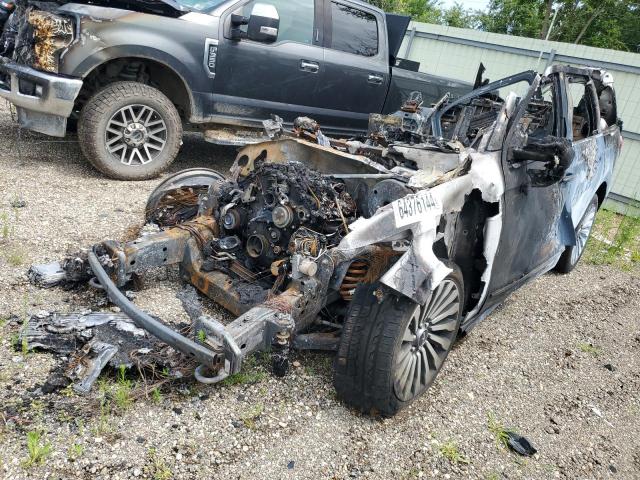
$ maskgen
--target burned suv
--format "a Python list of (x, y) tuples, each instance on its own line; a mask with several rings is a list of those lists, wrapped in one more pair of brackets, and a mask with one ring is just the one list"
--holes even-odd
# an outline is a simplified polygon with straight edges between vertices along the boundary
[[(130, 242), (106, 241), (94, 246), (86, 255), (71, 256), (60, 265), (32, 267), (33, 281), (49, 284), (86, 281), (103, 289), (145, 335), (151, 335), (197, 361), (196, 379), (212, 384), (240, 371), (245, 356), (260, 349), (272, 351), (276, 373), (285, 370), (289, 348), (335, 350), (335, 386), (341, 398), (363, 411), (392, 415), (421, 394), (433, 383), (457, 337), (490, 313), (511, 292), (550, 269), (568, 273), (580, 260), (598, 209), (608, 192), (613, 165), (622, 148), (611, 75), (601, 70), (553, 66), (543, 75), (528, 71), (481, 87), (453, 102), (448, 95), (429, 108), (415, 95), (393, 116), (371, 115), (369, 137), (342, 141), (326, 139), (313, 119), (298, 118), (293, 132), (285, 131), (277, 118), (265, 122), (265, 130), (274, 140), (242, 148), (228, 177), (206, 169), (186, 170), (166, 180), (153, 192), (147, 205), (147, 223), (156, 227)], [(192, 309), (193, 324), (186, 335), (141, 310), (120, 291), (133, 279), (151, 268), (178, 264), (183, 279), (238, 318), (226, 325), (201, 310)], [(87, 346), (74, 364), (108, 362), (122, 346), (116, 341), (106, 356), (104, 342), (85, 334), (78, 336)], [(124, 358), (140, 358), (140, 351), (130, 351)], [(64, 332), (76, 331), (67, 324)]]

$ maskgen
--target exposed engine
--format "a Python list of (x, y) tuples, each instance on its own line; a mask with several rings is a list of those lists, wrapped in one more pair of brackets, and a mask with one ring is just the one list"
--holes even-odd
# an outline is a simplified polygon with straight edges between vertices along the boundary
[(257, 276), (255, 280), (277, 276), (287, 270), (291, 255), (298, 253), (308, 257), (318, 257), (327, 247), (336, 246), (347, 231), (347, 226), (356, 217), (356, 206), (344, 183), (314, 171), (300, 163), (293, 162), (286, 164), (266, 163), (257, 168), (246, 177), (238, 181), (225, 181), (216, 186), (217, 191), (212, 195), (217, 202), (213, 209), (220, 229), (219, 238), (213, 241), (211, 246), (211, 257), (216, 260), (215, 268), (220, 268), (220, 263), (233, 263), (231, 270), (244, 267)]

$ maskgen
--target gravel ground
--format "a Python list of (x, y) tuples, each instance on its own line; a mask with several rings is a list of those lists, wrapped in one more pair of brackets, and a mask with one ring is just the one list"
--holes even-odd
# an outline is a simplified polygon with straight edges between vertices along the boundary
[[(87, 398), (57, 394), (36, 396), (32, 390), (43, 382), (56, 360), (44, 352), (24, 356), (9, 345), (19, 326), (15, 320), (0, 322), (0, 478), (105, 479), (144, 478), (416, 478), (429, 475), (447, 478), (640, 478), (640, 297), (640, 273), (584, 264), (569, 276), (546, 275), (518, 292), (455, 347), (441, 375), (429, 393), (393, 419), (373, 419), (351, 412), (336, 399), (331, 381), (331, 356), (323, 354), (297, 354), (292, 372), (282, 380), (269, 376), (257, 361), (244, 382), (235, 385), (206, 387), (188, 380), (153, 398), (140, 398), (130, 406), (99, 407), (98, 392)], [(44, 310), (79, 311), (95, 300), (86, 290), (33, 289), (24, 274), (30, 264), (60, 259), (65, 253), (107, 238), (121, 238), (130, 227), (140, 224), (145, 200), (157, 181), (123, 183), (104, 179), (83, 160), (76, 142), (48, 143), (46, 138), (22, 132), (23, 141), (17, 146), (15, 128), (5, 107), (0, 116), (0, 320)], [(174, 272), (159, 272), (137, 296), (136, 303), (165, 319), (179, 320), (185, 317), (174, 295), (178, 285)], [(214, 147), (190, 134), (172, 171), (193, 166), (210, 166), (225, 171), (233, 156), (233, 150)], [(532, 459), (520, 457), (499, 445), (488, 425), (489, 418), (526, 436), (539, 451)], [(49, 444), (51, 450), (40, 465), (26, 467), (28, 432), (41, 432), (40, 446)], [(102, 383), (103, 391), (116, 388), (110, 379)]]

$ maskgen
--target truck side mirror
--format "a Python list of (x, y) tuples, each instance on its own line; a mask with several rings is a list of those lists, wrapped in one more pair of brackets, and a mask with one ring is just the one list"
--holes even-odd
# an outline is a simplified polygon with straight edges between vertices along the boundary
[(267, 43), (275, 42), (278, 38), (279, 22), (280, 21), (278, 11), (274, 5), (260, 3), (256, 3), (253, 8), (251, 15), (248, 20), (247, 37), (250, 40)]

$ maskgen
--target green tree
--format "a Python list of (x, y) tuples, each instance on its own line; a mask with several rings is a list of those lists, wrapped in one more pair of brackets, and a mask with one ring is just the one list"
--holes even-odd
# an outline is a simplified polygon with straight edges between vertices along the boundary
[[(481, 29), (492, 32), (538, 38), (546, 38), (548, 32), (550, 40), (614, 49), (636, 51), (640, 42), (640, 9), (637, 3), (629, 0), (492, 0), (486, 12), (479, 14), (478, 22)], [(555, 14), (556, 18), (555, 23), (550, 25)]]
[(490, 32), (545, 39), (548, 35), (550, 40), (635, 52), (640, 50), (640, 0), (491, 0), (485, 11), (473, 11), (464, 7), (462, 2), (446, 9), (439, 0), (370, 0), (370, 2), (386, 11), (410, 15), (416, 21), (466, 28), (476, 28)]
[(462, 3), (458, 3), (448, 8), (444, 8), (441, 1), (435, 0), (369, 0), (370, 3), (388, 12), (410, 15), (415, 21), (445, 25), (463, 28), (473, 28), (477, 22), (475, 13), (470, 10), (465, 8)]

